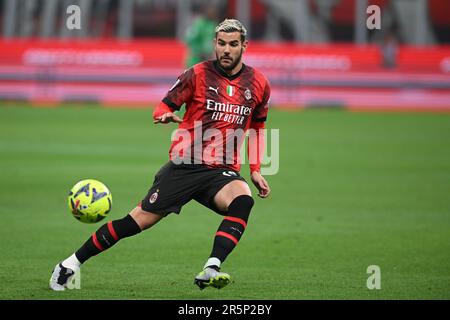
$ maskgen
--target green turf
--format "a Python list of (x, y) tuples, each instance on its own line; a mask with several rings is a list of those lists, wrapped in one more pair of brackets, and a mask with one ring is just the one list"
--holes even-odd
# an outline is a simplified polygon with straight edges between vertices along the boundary
[[(0, 108), (0, 299), (411, 299), (450, 299), (450, 116), (441, 114), (396, 114), (353, 113), (329, 110), (294, 112), (270, 111), (268, 127), (280, 129), (280, 172), (267, 178), (272, 188), (271, 198), (264, 200), (257, 198), (244, 238), (222, 267), (231, 274), (234, 282), (222, 290), (208, 289), (201, 291), (193, 285), (193, 277), (202, 267), (210, 252), (213, 236), (222, 219), (193, 201), (185, 206), (180, 216), (172, 215), (152, 229), (121, 242), (109, 251), (89, 260), (82, 268), (80, 289), (54, 293), (47, 288), (52, 267), (80, 246), (100, 225), (85, 225), (72, 218), (66, 204), (67, 193), (74, 183), (83, 178), (94, 178), (106, 183), (113, 193), (113, 208), (109, 219), (121, 218), (145, 195), (156, 171), (167, 159), (170, 136), (173, 126), (153, 126), (150, 110), (137, 110), (72, 107), (44, 109), (2, 104)], [(368, 265), (378, 265), (381, 269), (381, 290), (367, 290)], [(246, 167), (242, 174), (249, 176)]]

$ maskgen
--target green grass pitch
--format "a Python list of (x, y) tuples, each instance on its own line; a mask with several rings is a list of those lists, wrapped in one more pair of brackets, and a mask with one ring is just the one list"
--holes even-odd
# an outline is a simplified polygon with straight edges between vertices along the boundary
[[(222, 217), (194, 202), (187, 204), (180, 215), (171, 215), (153, 228), (119, 243), (107, 252), (88, 261), (81, 270), (81, 290), (51, 291), (47, 287), (51, 271), (57, 262), (71, 254), (102, 224), (86, 225), (74, 219), (67, 209), (67, 193), (76, 181), (86, 178), (98, 179), (108, 185), (113, 195), (113, 207), (109, 220), (121, 218), (140, 201), (152, 183), (154, 174), (167, 160), (170, 137), (174, 125), (156, 126), (152, 124), (151, 110), (104, 109), (99, 107), (65, 106), (58, 108), (34, 108), (3, 103), (0, 107), (0, 299), (361, 299), (450, 299), (450, 114), (388, 113), (355, 113), (331, 110), (289, 112), (272, 109), (269, 115), (268, 128), (280, 128), (280, 169), (277, 175), (267, 177), (272, 189), (271, 198), (264, 200), (257, 198), (245, 235), (222, 269), (231, 274), (234, 282), (222, 290), (208, 289), (201, 291), (193, 284), (193, 278), (201, 269), (210, 252), (213, 238)], [(378, 265), (381, 270), (381, 289), (369, 290), (366, 286), (369, 265)], [(248, 179), (248, 168), (244, 166), (243, 175)]]

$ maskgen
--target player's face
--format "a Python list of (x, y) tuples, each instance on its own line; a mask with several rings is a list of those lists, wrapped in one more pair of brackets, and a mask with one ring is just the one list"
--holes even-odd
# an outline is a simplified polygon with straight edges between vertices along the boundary
[(245, 50), (247, 45), (247, 40), (243, 43), (241, 40), (241, 34), (238, 32), (219, 32), (215, 40), (215, 49), (216, 57), (220, 65), (224, 70), (232, 72), (240, 70), (242, 54)]

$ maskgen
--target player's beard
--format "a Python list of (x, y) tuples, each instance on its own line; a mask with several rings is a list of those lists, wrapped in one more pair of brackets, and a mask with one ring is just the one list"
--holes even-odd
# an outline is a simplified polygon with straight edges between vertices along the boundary
[[(226, 66), (223, 65), (220, 58), (218, 54), (216, 52), (216, 59), (218, 60), (220, 67), (226, 71), (230, 71), (234, 69), (240, 62), (242, 58), (243, 50), (242, 48), (241, 51), (238, 57), (230, 65)], [(228, 58), (232, 58), (228, 56)]]

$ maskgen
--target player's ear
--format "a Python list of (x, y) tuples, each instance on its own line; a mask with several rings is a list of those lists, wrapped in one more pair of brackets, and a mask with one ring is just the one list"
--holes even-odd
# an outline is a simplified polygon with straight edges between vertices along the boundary
[(248, 40), (245, 40), (242, 44), (243, 51), (245, 52), (247, 48), (248, 44)]

